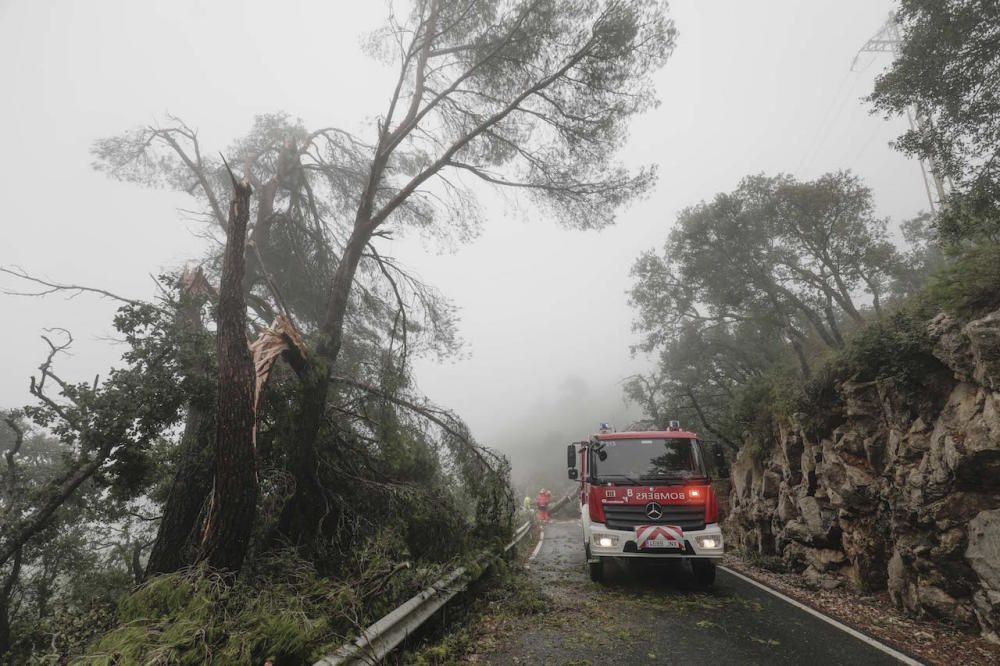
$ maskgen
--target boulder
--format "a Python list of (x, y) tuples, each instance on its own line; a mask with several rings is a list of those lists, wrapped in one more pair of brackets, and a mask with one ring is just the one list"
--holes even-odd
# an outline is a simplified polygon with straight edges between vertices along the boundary
[(968, 348), (974, 365), (972, 377), (979, 384), (993, 391), (1000, 390), (1000, 310), (967, 324), (962, 331), (969, 343)]
[(966, 625), (975, 620), (975, 615), (971, 604), (963, 604), (939, 587), (926, 580), (918, 580), (916, 592), (921, 609), (932, 617), (961, 625)]
[(973, 596), (974, 611), (981, 627), (983, 636), (994, 643), (1000, 643), (1000, 593), (989, 590), (983, 589), (976, 592)]
[(915, 589), (912, 585), (909, 568), (904, 562), (899, 550), (894, 550), (887, 567), (888, 577), (887, 588), (891, 599), (896, 606), (912, 612), (918, 608)]
[(806, 548), (804, 554), (806, 559), (811, 567), (820, 572), (827, 572), (834, 571), (842, 566), (847, 560), (845, 553), (840, 550), (825, 548)]
[(761, 496), (765, 498), (778, 498), (781, 482), (781, 477), (776, 473), (772, 471), (765, 471), (761, 477), (760, 492)]
[(843, 579), (831, 574), (818, 571), (810, 566), (805, 569), (802, 573), (803, 579), (806, 585), (815, 589), (831, 590), (842, 586), (844, 582)]
[(844, 400), (846, 415), (853, 419), (880, 419), (882, 412), (881, 401), (876, 381), (861, 382), (848, 381), (840, 384), (839, 391)]
[(986, 588), (1000, 594), (1000, 508), (981, 512), (968, 523), (968, 544), (964, 556)]
[(930, 321), (927, 327), (927, 333), (933, 345), (932, 354), (954, 373), (956, 378), (962, 381), (966, 381), (972, 377), (975, 369), (975, 364), (969, 342), (956, 319), (947, 313), (940, 313)]

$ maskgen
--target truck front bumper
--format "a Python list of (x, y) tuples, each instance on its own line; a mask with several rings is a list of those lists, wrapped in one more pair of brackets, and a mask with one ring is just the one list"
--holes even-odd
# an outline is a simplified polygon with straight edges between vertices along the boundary
[(684, 532), (685, 546), (683, 550), (666, 550), (642, 551), (637, 548), (635, 531), (609, 530), (603, 524), (591, 523), (590, 530), (589, 550), (591, 561), (606, 557), (661, 559), (703, 558), (718, 559), (722, 557), (724, 549), (722, 531), (717, 523), (707, 524), (703, 530)]

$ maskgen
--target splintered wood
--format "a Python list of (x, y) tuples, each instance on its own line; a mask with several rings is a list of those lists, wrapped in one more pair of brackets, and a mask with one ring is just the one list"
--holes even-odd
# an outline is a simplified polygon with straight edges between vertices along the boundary
[[(270, 326), (260, 329), (258, 338), (249, 345), (255, 367), (256, 379), (254, 405), (255, 416), (258, 408), (262, 391), (268, 380), (277, 359), (286, 351), (292, 351), (302, 357), (306, 357), (306, 349), (303, 340), (291, 321), (285, 315), (279, 314)], [(254, 441), (256, 437), (256, 427), (254, 433)]]

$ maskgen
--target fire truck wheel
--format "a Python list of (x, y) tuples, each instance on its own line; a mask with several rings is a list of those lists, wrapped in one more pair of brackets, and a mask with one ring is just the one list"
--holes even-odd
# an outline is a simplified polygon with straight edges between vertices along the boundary
[(590, 581), (594, 582), (602, 582), (604, 575), (604, 565), (603, 561), (599, 560), (597, 561), (588, 563)]
[(692, 569), (695, 580), (699, 586), (708, 587), (714, 584), (716, 576), (716, 565), (712, 560), (699, 559), (691, 560)]

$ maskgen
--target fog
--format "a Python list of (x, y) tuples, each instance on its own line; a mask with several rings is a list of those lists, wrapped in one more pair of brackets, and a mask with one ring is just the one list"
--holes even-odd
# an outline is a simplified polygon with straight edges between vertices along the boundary
[[(448, 246), (416, 235), (378, 242), (379, 251), (396, 257), (446, 294), (460, 310), (464, 352), (458, 359), (420, 358), (416, 373), (422, 392), (466, 418), (478, 440), (511, 454), (516, 480), (551, 484), (561, 468), (565, 442), (588, 435), (602, 420), (624, 426), (641, 415), (622, 401), (621, 380), (651, 363), (630, 353), (632, 314), (626, 300), (630, 266), (640, 252), (661, 245), (679, 209), (734, 187), (744, 174), (788, 172), (805, 179), (840, 168), (853, 168), (872, 187), (880, 214), (899, 221), (927, 207), (918, 165), (888, 146), (903, 124), (873, 116), (861, 101), (887, 58), (866, 55), (849, 71), (856, 50), (881, 26), (892, 4), (881, 0), (776, 1), (675, 0), (671, 10), (679, 32), (677, 50), (656, 79), (662, 104), (636, 122), (623, 155), (629, 166), (656, 163), (660, 182), (651, 197), (622, 213), (616, 226), (600, 232), (565, 231), (524, 204), (484, 195), (487, 222), (473, 241)], [(219, 150), (247, 130), (255, 114), (284, 111), (312, 126), (339, 126), (369, 137), (391, 90), (392, 73), (365, 56), (360, 44), (385, 16), (383, 3), (257, 2), (34, 2), (0, 1), (0, 85), (6, 102), (0, 109), (0, 186), (5, 207), (0, 233), (0, 265), (16, 265), (54, 280), (90, 285), (137, 299), (155, 296), (152, 274), (202, 257), (207, 242), (179, 210), (191, 207), (185, 196), (114, 182), (90, 169), (92, 141), (173, 114), (197, 129), (206, 149)], [(75, 334), (73, 356), (60, 361), (63, 375), (87, 382), (113, 365), (121, 351), (109, 338), (116, 303), (83, 294), (73, 299), (2, 296), (4, 345), (0, 345), (0, 407), (26, 404), (28, 379), (44, 355), (43, 328), (62, 326)], [(0, 288), (24, 288), (7, 278)]]

